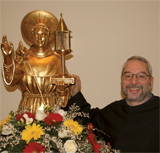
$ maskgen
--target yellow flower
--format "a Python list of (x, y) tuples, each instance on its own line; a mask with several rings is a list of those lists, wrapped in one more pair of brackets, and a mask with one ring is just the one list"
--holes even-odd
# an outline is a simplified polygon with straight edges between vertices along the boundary
[[(68, 128), (67, 129), (75, 135), (76, 134), (81, 134), (83, 130), (84, 129), (80, 126), (82, 125), (79, 125), (77, 121), (73, 121), (72, 119), (67, 119), (69, 120), (64, 121), (64, 125)], [(70, 130), (71, 127), (71, 131)]]
[(44, 129), (41, 129), (43, 128), (39, 126), (41, 125), (36, 125), (34, 122), (32, 126), (31, 125), (27, 125), (25, 128), (25, 130), (23, 130), (22, 135), (22, 139), (26, 141), (27, 143), (33, 138), (34, 140), (38, 140), (36, 139), (40, 138), (41, 135), (44, 135)]
[(6, 119), (2, 120), (1, 121), (0, 126), (4, 126), (4, 123), (8, 123), (10, 121), (11, 115), (8, 115)]

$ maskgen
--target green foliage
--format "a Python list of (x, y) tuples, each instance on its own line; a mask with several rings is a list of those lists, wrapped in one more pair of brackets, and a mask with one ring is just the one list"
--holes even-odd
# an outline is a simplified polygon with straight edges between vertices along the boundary
[(50, 141), (50, 145), (52, 146), (51, 149), (52, 151), (56, 152), (60, 151), (59, 150), (56, 145), (57, 144), (52, 141)]

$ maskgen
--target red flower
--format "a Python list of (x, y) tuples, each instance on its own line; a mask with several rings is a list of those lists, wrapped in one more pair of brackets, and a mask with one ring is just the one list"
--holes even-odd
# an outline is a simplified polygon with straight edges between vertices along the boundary
[(109, 142), (108, 141), (107, 145), (110, 150), (111, 148), (111, 146)]
[(63, 118), (60, 114), (56, 113), (49, 113), (49, 115), (45, 118), (44, 122), (45, 120), (46, 124), (53, 126), (52, 125), (53, 122), (55, 126), (55, 123), (60, 122), (64, 121), (63, 120)]
[(89, 123), (87, 127), (86, 127), (89, 133), (93, 133), (93, 131), (92, 131), (94, 127), (92, 124), (93, 123)]
[(44, 153), (45, 152), (45, 148), (42, 148), (45, 146), (38, 144), (40, 143), (34, 142), (30, 143), (28, 143), (28, 147), (26, 144), (24, 151), (23, 149), (23, 153), (34, 153), (32, 152), (37, 153)]
[(33, 118), (33, 120), (37, 120), (35, 118), (35, 114), (33, 113), (26, 112), (20, 115), (19, 113), (16, 117), (16, 121), (20, 120), (21, 118), (24, 119), (25, 122), (25, 118), (22, 116), (25, 114), (27, 114), (29, 118)]
[(92, 145), (92, 151), (93, 149), (94, 153), (98, 153), (97, 152), (99, 153), (99, 148), (100, 149), (101, 149), (101, 145), (100, 145), (97, 143), (95, 134), (91, 133), (87, 135), (89, 136), (87, 137), (86, 138), (91, 145)]

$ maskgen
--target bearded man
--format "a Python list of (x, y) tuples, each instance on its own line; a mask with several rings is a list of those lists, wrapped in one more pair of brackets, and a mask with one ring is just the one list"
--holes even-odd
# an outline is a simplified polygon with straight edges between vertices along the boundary
[[(76, 82), (72, 87), (72, 91), (71, 92), (72, 96), (64, 110), (68, 110), (69, 106), (75, 103), (79, 106), (84, 113), (89, 113), (89, 119), (87, 121), (93, 124), (95, 128), (95, 132), (99, 138), (103, 137), (107, 144), (109, 141), (112, 147), (112, 148), (121, 150), (121, 152), (159, 152), (159, 117), (160, 101), (160, 97), (153, 95), (151, 91), (153, 84), (154, 79), (152, 75), (152, 69), (149, 62), (145, 58), (138, 56), (132, 56), (125, 62), (122, 70), (121, 79), (121, 87), (125, 97), (123, 100), (116, 101), (101, 109), (98, 108), (92, 109), (89, 103), (88, 104), (80, 91), (81, 87), (81, 83), (80, 78), (76, 75), (74, 75)], [(84, 123), (86, 120), (84, 118)]]

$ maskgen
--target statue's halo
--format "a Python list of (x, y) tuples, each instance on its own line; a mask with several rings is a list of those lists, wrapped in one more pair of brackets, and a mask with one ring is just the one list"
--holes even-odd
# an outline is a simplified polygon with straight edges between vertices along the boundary
[(21, 30), (22, 36), (27, 45), (31, 46), (32, 44), (33, 46), (32, 32), (33, 26), (34, 28), (37, 24), (41, 24), (46, 25), (46, 26), (49, 30), (50, 34), (49, 41), (49, 45), (52, 46), (54, 45), (54, 32), (56, 29), (58, 25), (58, 19), (51, 13), (44, 10), (34, 10), (36, 11), (29, 12), (23, 19), (21, 23)]

